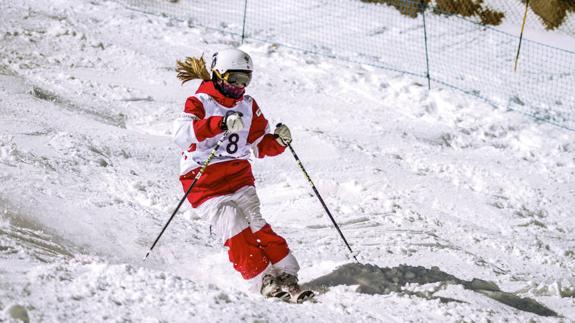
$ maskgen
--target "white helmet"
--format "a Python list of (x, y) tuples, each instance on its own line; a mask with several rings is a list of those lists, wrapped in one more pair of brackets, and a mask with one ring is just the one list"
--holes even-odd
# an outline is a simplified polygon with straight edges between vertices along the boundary
[(213, 54), (211, 66), (212, 73), (220, 76), (225, 74), (228, 71), (234, 70), (235, 71), (252, 71), (253, 65), (250, 56), (246, 53), (238, 49), (227, 49), (219, 51)]

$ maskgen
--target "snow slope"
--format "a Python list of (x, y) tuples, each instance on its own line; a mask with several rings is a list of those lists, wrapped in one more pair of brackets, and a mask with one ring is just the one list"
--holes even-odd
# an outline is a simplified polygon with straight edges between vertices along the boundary
[[(440, 283), (405, 285), (406, 291), (424, 291), (457, 301), (444, 302), (401, 292), (370, 295), (358, 293), (355, 285), (340, 284), (318, 297), (320, 303), (297, 305), (278, 303), (249, 293), (241, 278), (230, 268), (225, 251), (210, 233), (206, 221), (185, 205), (145, 264), (141, 260), (183, 193), (177, 178), (179, 153), (171, 140), (170, 125), (197, 84), (181, 87), (174, 75), (175, 60), (238, 45), (237, 38), (218, 32), (188, 26), (186, 22), (134, 12), (110, 1), (54, 1), (14, 0), (0, 4), (0, 241), (0, 321), (83, 322), (317, 321), (321, 322), (486, 321), (575, 321), (575, 221), (573, 217), (575, 186), (575, 134), (507, 111), (500, 111), (457, 92), (438, 89), (429, 90), (417, 80), (361, 65), (343, 63), (263, 43), (249, 43), (240, 47), (251, 54), (257, 69), (249, 91), (257, 100), (271, 123), (284, 122), (293, 129), (294, 147), (361, 261), (381, 267), (416, 266), (435, 267), (462, 280), (480, 279), (495, 282), (502, 290), (535, 299), (561, 316), (545, 317), (516, 309), (458, 285)], [(340, 239), (289, 153), (272, 159), (254, 160), (254, 169), (264, 215), (289, 242), (302, 267), (300, 279), (306, 283), (351, 262)]]

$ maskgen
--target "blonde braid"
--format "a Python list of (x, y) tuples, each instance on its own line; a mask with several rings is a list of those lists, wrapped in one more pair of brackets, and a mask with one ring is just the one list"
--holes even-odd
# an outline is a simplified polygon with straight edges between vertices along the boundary
[(183, 62), (178, 60), (176, 63), (176, 72), (178, 72), (177, 77), (182, 81), (182, 85), (190, 80), (199, 79), (206, 81), (211, 79), (210, 74), (207, 69), (205, 63), (203, 55), (199, 58), (193, 57), (186, 57)]

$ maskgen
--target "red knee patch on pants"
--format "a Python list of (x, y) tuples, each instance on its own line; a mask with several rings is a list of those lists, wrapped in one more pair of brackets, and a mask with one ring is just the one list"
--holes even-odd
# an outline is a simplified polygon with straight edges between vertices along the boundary
[(282, 260), (289, 253), (289, 249), (286, 240), (282, 237), (278, 235), (274, 232), (269, 224), (266, 224), (263, 228), (258, 231), (254, 233), (254, 235), (267, 258), (274, 264)]
[(269, 261), (261, 248), (259, 247), (255, 237), (250, 228), (248, 227), (225, 242), (225, 246), (229, 248), (228, 253), (229, 259), (232, 263), (235, 269), (241, 274), (244, 279), (250, 279), (256, 276), (262, 272), (267, 268)]

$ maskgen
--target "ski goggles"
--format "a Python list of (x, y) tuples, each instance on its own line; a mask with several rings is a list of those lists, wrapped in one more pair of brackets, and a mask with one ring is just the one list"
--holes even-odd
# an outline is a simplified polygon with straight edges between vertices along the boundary
[(226, 82), (232, 85), (237, 86), (243, 85), (244, 87), (248, 86), (251, 80), (251, 75), (252, 75), (251, 71), (235, 71), (231, 70), (233, 71), (228, 71), (221, 75), (220, 76), (218, 72), (218, 77), (225, 81)]

